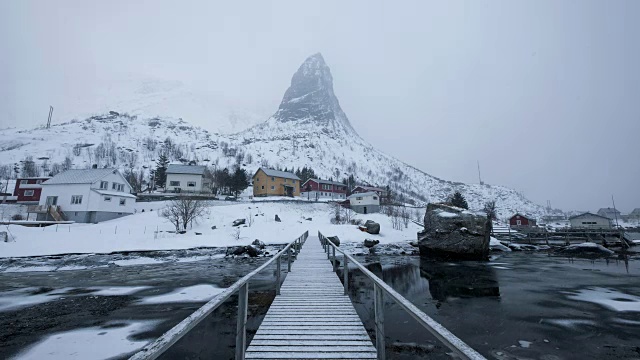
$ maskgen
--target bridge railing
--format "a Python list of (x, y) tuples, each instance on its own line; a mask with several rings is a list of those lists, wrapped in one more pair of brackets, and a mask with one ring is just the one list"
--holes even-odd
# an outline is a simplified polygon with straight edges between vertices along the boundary
[(281, 259), (284, 254), (287, 254), (287, 271), (291, 272), (291, 266), (292, 256), (297, 255), (308, 237), (308, 231), (288, 244), (268, 261), (255, 270), (251, 272), (217, 295), (204, 305), (171, 329), (157, 339), (129, 358), (129, 360), (149, 360), (156, 359), (167, 350), (230, 297), (238, 291), (238, 306), (235, 357), (236, 360), (243, 360), (245, 356), (246, 344), (246, 327), (248, 308), (248, 291), (249, 281), (255, 276), (274, 262), (276, 262), (276, 294), (280, 295), (281, 277)]
[(325, 251), (328, 259), (332, 260), (333, 266), (333, 270), (337, 272), (336, 251), (342, 254), (344, 295), (348, 295), (348, 266), (349, 262), (353, 263), (359, 270), (373, 282), (374, 290), (374, 311), (377, 355), (379, 360), (385, 360), (384, 314), (384, 296), (385, 294), (392, 299), (421, 325), (459, 357), (463, 359), (486, 360), (483, 356), (469, 346), (440, 324), (423, 312), (352, 257), (340, 249), (328, 238), (318, 232), (318, 236)]

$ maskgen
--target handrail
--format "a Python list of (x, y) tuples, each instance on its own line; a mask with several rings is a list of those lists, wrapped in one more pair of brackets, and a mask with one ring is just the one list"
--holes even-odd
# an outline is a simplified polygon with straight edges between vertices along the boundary
[(238, 327), (236, 335), (236, 360), (243, 360), (246, 348), (246, 327), (248, 304), (248, 283), (251, 278), (263, 270), (277, 260), (276, 293), (279, 294), (280, 290), (280, 258), (286, 252), (288, 255), (288, 271), (291, 271), (291, 253), (289, 250), (293, 247), (296, 256), (299, 252), (301, 247), (305, 242), (308, 236), (308, 231), (307, 231), (291, 242), (275, 255), (268, 261), (255, 270), (246, 275), (216, 296), (178, 324), (165, 333), (153, 342), (149, 344), (129, 358), (129, 360), (151, 360), (157, 358), (191, 330), (206, 317), (225, 301), (235, 293), (239, 291), (238, 308)]
[(329, 248), (332, 248), (334, 268), (336, 271), (335, 250), (344, 255), (344, 278), (345, 296), (348, 288), (348, 262), (352, 262), (359, 269), (374, 283), (374, 306), (376, 330), (376, 346), (379, 360), (385, 360), (384, 330), (383, 303), (383, 293), (385, 293), (397, 303), (404, 310), (446, 346), (462, 359), (483, 360), (487, 359), (457, 337), (443, 326), (430, 317), (410, 302), (361, 264), (354, 258), (339, 248), (330, 240), (318, 231), (318, 236), (329, 258), (330, 254)]

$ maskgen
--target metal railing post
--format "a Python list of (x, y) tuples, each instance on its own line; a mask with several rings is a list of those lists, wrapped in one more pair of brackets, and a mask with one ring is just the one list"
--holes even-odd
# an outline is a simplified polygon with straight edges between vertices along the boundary
[(377, 284), (374, 284), (374, 302), (375, 320), (376, 336), (376, 340), (377, 360), (385, 360), (385, 350), (384, 327), (384, 294), (382, 290)]
[(238, 360), (244, 360), (245, 356), (246, 342), (246, 328), (248, 304), (248, 283), (244, 283), (239, 290), (238, 295), (237, 328), (236, 340), (235, 359)]
[(292, 259), (291, 249), (289, 249), (289, 251), (287, 253), (287, 272), (291, 272), (291, 257)]
[(332, 247), (332, 258), (333, 268), (333, 272), (337, 272), (337, 265), (335, 253), (335, 247)]
[(276, 262), (277, 266), (276, 273), (276, 295), (280, 295), (280, 291), (281, 269), (281, 258), (278, 258)]
[(343, 275), (344, 295), (348, 295), (348, 259), (346, 255), (346, 253), (343, 257), (344, 265)]

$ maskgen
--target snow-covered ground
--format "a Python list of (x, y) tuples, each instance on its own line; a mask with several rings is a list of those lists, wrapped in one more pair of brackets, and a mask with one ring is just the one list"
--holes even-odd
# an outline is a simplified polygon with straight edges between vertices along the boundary
[[(250, 244), (256, 238), (268, 244), (284, 244), (293, 240), (306, 231), (313, 235), (320, 231), (327, 236), (338, 236), (342, 242), (361, 243), (365, 238), (376, 239), (383, 244), (413, 240), (421, 227), (410, 222), (407, 227), (400, 230), (393, 229), (391, 219), (383, 214), (355, 215), (356, 219), (376, 221), (381, 224), (381, 234), (373, 235), (362, 232), (354, 225), (335, 225), (330, 222), (333, 212), (332, 205), (321, 203), (287, 202), (266, 202), (260, 203), (238, 202), (218, 202), (209, 208), (209, 214), (183, 234), (170, 233), (176, 229), (159, 214), (164, 202), (137, 203), (137, 212), (129, 216), (96, 224), (78, 224), (62, 225), (37, 228), (14, 225), (2, 226), (2, 231), (8, 231), (10, 242), (0, 244), (0, 257), (16, 257), (79, 253), (108, 253), (122, 251), (184, 249), (200, 247), (224, 247)], [(246, 224), (233, 228), (232, 222), (240, 218), (247, 219)], [(275, 215), (279, 216), (281, 222), (275, 222)]]

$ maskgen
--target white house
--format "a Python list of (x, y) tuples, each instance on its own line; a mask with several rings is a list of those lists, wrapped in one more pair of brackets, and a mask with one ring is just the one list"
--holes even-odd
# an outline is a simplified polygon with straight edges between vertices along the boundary
[[(136, 197), (131, 194), (131, 186), (117, 169), (82, 169), (80, 170), (68, 170), (57, 175), (42, 184), (42, 192), (39, 204), (41, 209), (38, 213), (38, 220), (59, 220), (63, 219), (83, 223), (95, 223), (128, 215), (133, 213)], [(43, 213), (42, 209), (47, 209)]]
[(200, 192), (207, 191), (209, 185), (205, 178), (205, 166), (174, 164), (169, 164), (166, 171), (167, 178), (166, 179), (165, 191), (170, 192)]
[(573, 216), (569, 218), (570, 224), (572, 228), (602, 229), (609, 229), (612, 227), (611, 220), (607, 217), (587, 212), (579, 215)]
[(348, 198), (350, 202), (350, 208), (356, 212), (364, 214), (379, 212), (380, 210), (380, 198), (378, 194), (374, 192), (367, 192), (365, 193), (358, 193), (350, 195)]

